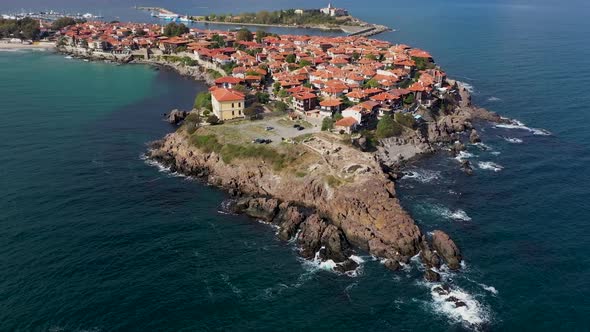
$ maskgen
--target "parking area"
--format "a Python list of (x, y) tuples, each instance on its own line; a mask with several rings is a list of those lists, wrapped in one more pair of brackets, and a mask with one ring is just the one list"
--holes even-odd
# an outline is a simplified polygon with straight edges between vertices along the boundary
[(321, 123), (315, 123), (302, 120), (292, 120), (285, 116), (280, 117), (269, 117), (262, 120), (258, 120), (252, 121), (246, 120), (231, 124), (221, 125), (229, 127), (224, 130), (230, 130), (242, 137), (244, 141), (255, 141), (257, 138), (259, 143), (263, 140), (271, 140), (270, 144), (278, 144), (285, 140), (289, 141), (299, 136), (320, 132), (321, 128)]

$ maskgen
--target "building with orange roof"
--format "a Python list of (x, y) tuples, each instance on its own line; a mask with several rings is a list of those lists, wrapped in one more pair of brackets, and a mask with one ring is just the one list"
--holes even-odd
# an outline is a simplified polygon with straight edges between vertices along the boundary
[(351, 134), (357, 127), (359, 123), (358, 122), (355, 118), (351, 117), (344, 117), (336, 122), (334, 125), (334, 129), (337, 131), (343, 131), (344, 133)]
[(211, 92), (211, 101), (214, 114), (222, 121), (224, 121), (244, 117), (245, 95), (237, 91), (223, 88), (217, 88)]

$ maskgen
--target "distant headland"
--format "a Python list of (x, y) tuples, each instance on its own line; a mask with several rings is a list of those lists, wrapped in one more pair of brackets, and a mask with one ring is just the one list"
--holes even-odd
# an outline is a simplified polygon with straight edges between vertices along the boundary
[(256, 13), (224, 14), (212, 14), (196, 16), (194, 15), (180, 15), (168, 9), (160, 7), (135, 6), (139, 10), (150, 11), (153, 17), (157, 17), (167, 21), (182, 22), (196, 22), (229, 25), (248, 26), (271, 27), (316, 29), (341, 31), (351, 36), (373, 36), (393, 29), (383, 25), (368, 23), (350, 15), (347, 9), (333, 7), (330, 2), (327, 7), (314, 9), (305, 9), (295, 8), (283, 10), (271, 11), (260, 11)]

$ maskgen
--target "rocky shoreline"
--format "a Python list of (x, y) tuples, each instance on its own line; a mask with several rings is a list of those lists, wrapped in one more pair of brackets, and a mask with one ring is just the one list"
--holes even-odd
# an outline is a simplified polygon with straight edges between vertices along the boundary
[[(443, 263), (451, 270), (460, 270), (461, 252), (452, 239), (442, 231), (436, 230), (430, 238), (423, 234), (410, 216), (401, 206), (396, 194), (394, 181), (403, 175), (403, 167), (418, 155), (429, 154), (447, 147), (455, 154), (463, 150), (464, 145), (458, 141), (468, 132), (472, 141), (479, 139), (472, 123), (477, 120), (507, 122), (497, 114), (472, 106), (470, 93), (458, 82), (453, 82), (457, 89), (456, 102), (450, 111), (407, 136), (382, 140), (375, 153), (367, 153), (345, 147), (364, 159), (362, 173), (355, 175), (353, 183), (346, 183), (335, 189), (326, 184), (325, 177), (311, 174), (301, 179), (278, 173), (262, 161), (242, 160), (236, 165), (226, 164), (218, 153), (204, 152), (190, 144), (188, 136), (182, 130), (169, 134), (161, 140), (152, 143), (146, 157), (168, 167), (173, 172), (200, 178), (210, 184), (228, 191), (235, 198), (227, 207), (231, 212), (244, 214), (279, 227), (278, 237), (285, 241), (296, 240), (303, 258), (335, 262), (335, 271), (344, 272), (354, 270), (358, 265), (351, 257), (355, 247), (381, 259), (386, 268), (397, 270), (417, 254), (426, 267), (424, 278), (430, 281), (440, 281), (440, 276), (436, 271)], [(204, 81), (211, 85), (213, 79), (199, 66), (189, 67), (176, 63), (152, 60), (134, 60), (130, 57), (116, 60), (120, 63), (143, 64), (172, 69), (181, 75)], [(84, 55), (62, 49), (57, 50), (64, 53), (91, 60), (106, 60), (100, 56)], [(469, 175), (471, 168), (470, 164), (462, 164), (462, 169)]]
[(74, 48), (55, 47), (55, 50), (59, 53), (81, 59), (92, 61), (107, 61), (120, 64), (140, 64), (152, 66), (158, 69), (165, 68), (173, 70), (180, 75), (186, 77), (191, 78), (198, 81), (202, 81), (209, 85), (214, 84), (214, 79), (202, 66), (187, 66), (183, 64), (167, 61), (135, 59), (133, 56), (114, 56), (107, 53), (94, 53), (82, 52)]
[[(349, 149), (362, 160), (363, 171), (358, 171), (351, 183), (345, 183), (335, 189), (326, 184), (323, 175), (311, 174), (301, 178), (278, 172), (263, 161), (243, 160), (235, 164), (226, 164), (218, 153), (202, 151), (189, 143), (189, 136), (181, 130), (151, 144), (147, 157), (164, 165), (172, 171), (199, 178), (228, 192), (235, 198), (228, 207), (231, 212), (244, 214), (279, 227), (278, 235), (283, 241), (295, 240), (299, 247), (300, 256), (307, 259), (332, 260), (336, 265), (335, 270), (341, 272), (353, 270), (358, 265), (351, 257), (353, 250), (357, 248), (381, 259), (384, 265), (395, 271), (417, 254), (426, 267), (424, 278), (429, 281), (440, 281), (440, 275), (436, 271), (443, 263), (451, 270), (461, 269), (462, 253), (449, 235), (438, 229), (430, 237), (422, 233), (411, 217), (401, 206), (396, 193), (394, 180), (402, 176), (404, 165), (418, 154), (428, 154), (447, 148), (453, 153), (459, 153), (465, 147), (459, 140), (467, 138), (472, 142), (481, 141), (472, 123), (478, 120), (501, 122), (507, 121), (494, 113), (473, 106), (468, 91), (458, 83), (456, 103), (451, 110), (408, 137), (385, 140), (374, 154), (343, 146), (339, 149)], [(391, 157), (387, 150), (406, 145), (414, 148), (407, 158)], [(468, 175), (470, 165), (461, 165)], [(339, 165), (345, 165), (347, 160), (340, 160)]]

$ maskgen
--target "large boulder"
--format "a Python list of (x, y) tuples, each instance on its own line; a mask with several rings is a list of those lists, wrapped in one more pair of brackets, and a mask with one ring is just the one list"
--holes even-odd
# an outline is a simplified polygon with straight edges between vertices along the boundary
[(317, 214), (311, 214), (301, 225), (301, 232), (300, 232), (297, 240), (300, 246), (300, 253), (302, 257), (310, 259), (314, 257), (319, 250), (321, 246), (321, 241), (322, 235), (327, 226), (326, 222), (321, 219)]
[(271, 222), (275, 216), (277, 212), (279, 204), (278, 199), (256, 198), (246, 198), (241, 200), (237, 204), (237, 211), (245, 214), (251, 217), (262, 220), (266, 222)]
[(324, 249), (321, 251), (321, 257), (326, 260), (330, 259), (336, 262), (342, 262), (346, 260), (349, 255), (350, 251), (349, 245), (344, 235), (341, 230), (337, 227), (333, 225), (328, 225), (325, 229), (321, 237), (321, 245)]
[(469, 139), (472, 144), (479, 143), (481, 142), (481, 139), (478, 133), (475, 129), (472, 129), (470, 134)]
[(441, 262), (440, 258), (438, 254), (432, 250), (425, 239), (423, 239), (423, 240), (420, 247), (421, 251), (420, 252), (420, 257), (422, 261), (427, 267), (432, 268), (439, 268), (441, 264)]
[(460, 268), (460, 262), (462, 261), (462, 257), (459, 249), (451, 238), (447, 234), (439, 230), (433, 231), (432, 240), (432, 244), (434, 248), (437, 252), (444, 260), (448, 267), (452, 270), (456, 270)]
[(170, 123), (176, 125), (177, 125), (185, 119), (189, 112), (178, 110), (179, 109), (175, 109), (173, 110), (167, 114), (165, 120)]
[(440, 274), (436, 272), (431, 269), (427, 269), (425, 272), (424, 276), (425, 280), (429, 281), (430, 282), (437, 282), (441, 280), (441, 278)]
[(278, 235), (281, 240), (287, 241), (291, 239), (296, 234), (300, 224), (305, 220), (305, 214), (297, 207), (285, 202), (279, 205), (279, 211), (275, 218), (273, 222), (279, 226), (279, 230)]

